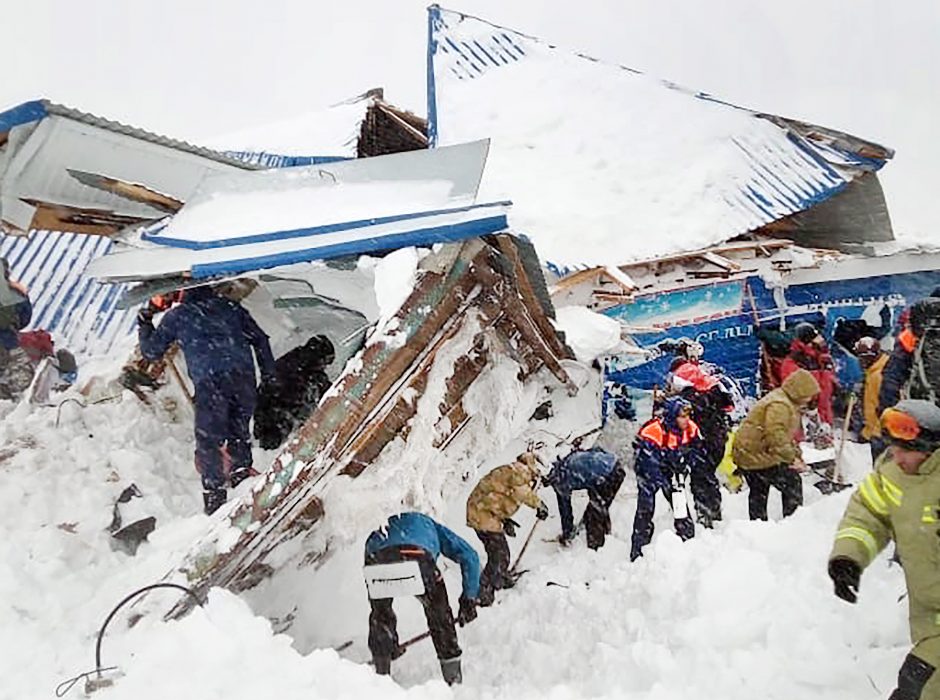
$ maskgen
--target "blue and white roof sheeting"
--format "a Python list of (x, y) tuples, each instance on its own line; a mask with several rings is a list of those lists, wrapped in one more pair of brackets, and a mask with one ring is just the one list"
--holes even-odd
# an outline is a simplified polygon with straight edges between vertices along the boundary
[(428, 81), (429, 132), (433, 144), (444, 145), (489, 136), (493, 145), (479, 196), (492, 199), (512, 194), (514, 227), (532, 238), (542, 258), (562, 268), (604, 264), (620, 264), (714, 245), (810, 207), (838, 193), (857, 177), (882, 167), (891, 151), (845, 134), (744, 109), (619, 66), (555, 47), (542, 40), (434, 5), (429, 10)]
[(0, 236), (0, 255), (8, 260), (11, 266), (11, 277), (27, 286), (34, 313), (29, 328), (46, 330), (52, 334), (56, 344), (78, 354), (90, 355), (108, 352), (114, 344), (129, 335), (134, 328), (135, 309), (119, 310), (117, 305), (125, 290), (122, 285), (102, 284), (85, 276), (85, 267), (91, 261), (109, 252), (114, 244), (109, 238), (91, 235), (38, 231), (26, 236)]
[(476, 194), (487, 156), (488, 142), (480, 141), (451, 147), (341, 162), (327, 165), (221, 176), (207, 179), (200, 190), (164, 227), (143, 233), (140, 248), (118, 252), (95, 261), (88, 269), (91, 276), (114, 281), (141, 280), (180, 275), (202, 278), (238, 274), (296, 263), (412, 246), (426, 246), (507, 230), (509, 201), (476, 203)]

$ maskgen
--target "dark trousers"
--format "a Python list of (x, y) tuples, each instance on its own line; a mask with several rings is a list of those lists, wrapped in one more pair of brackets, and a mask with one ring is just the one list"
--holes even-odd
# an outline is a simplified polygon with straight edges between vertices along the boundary
[(691, 470), (690, 481), (698, 522), (707, 527), (711, 527), (713, 522), (722, 520), (721, 505), (721, 488), (716, 472), (724, 456), (724, 445), (719, 445), (715, 443), (707, 443), (704, 452), (704, 459)]
[(201, 475), (204, 490), (224, 489), (226, 477), (223, 464), (223, 447), (231, 462), (231, 470), (251, 468), (252, 458), (249, 424), (255, 408), (256, 398), (255, 377), (248, 375), (233, 375), (201, 381), (195, 386), (195, 460)]
[(480, 579), (481, 590), (479, 599), (482, 606), (487, 606), (492, 604), (496, 590), (500, 590), (505, 587), (509, 578), (510, 560), (510, 550), (506, 535), (502, 532), (488, 532), (476, 530), (477, 535), (483, 544), (487, 556), (487, 560)]
[(595, 551), (604, 545), (606, 537), (611, 531), (611, 520), (609, 510), (625, 478), (625, 470), (618, 465), (604, 480), (588, 492), (590, 501), (583, 515), (588, 547)]
[[(637, 464), (638, 491), (637, 510), (635, 515), (631, 551), (631, 561), (642, 555), (642, 548), (652, 540), (655, 527), (653, 522), (657, 494), (661, 492), (668, 502), (672, 505), (673, 487), (671, 479), (659, 467), (652, 465), (641, 466)], [(673, 520), (677, 535), (684, 541), (694, 537), (695, 527), (691, 517)]]
[(767, 510), (770, 486), (781, 492), (783, 511), (784, 518), (791, 515), (803, 502), (802, 480), (799, 473), (793, 470), (787, 465), (779, 465), (767, 469), (750, 471), (744, 469), (743, 474), (749, 488), (748, 506), (750, 520), (768, 520)]
[[(367, 558), (366, 564), (382, 564), (393, 563), (414, 559), (418, 559), (425, 587), (425, 594), (416, 597), (422, 604), (431, 636), (438, 658), (442, 660), (460, 657), (461, 651), (458, 642), (455, 623), (443, 578), (435, 563), (428, 554), (415, 554), (413, 547), (391, 547), (382, 550)], [(398, 656), (399, 642), (397, 631), (397, 620), (393, 608), (393, 599), (370, 600), (371, 607), (368, 644), (373, 657), (390, 659)]]

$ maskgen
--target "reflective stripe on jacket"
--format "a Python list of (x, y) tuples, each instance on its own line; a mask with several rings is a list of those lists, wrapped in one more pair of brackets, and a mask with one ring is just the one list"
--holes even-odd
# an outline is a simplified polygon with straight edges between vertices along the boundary
[(863, 568), (869, 565), (891, 540), (895, 541), (904, 572), (909, 596), (909, 613), (911, 636), (915, 643), (928, 638), (940, 636), (940, 449), (923, 462), (917, 475), (905, 474), (887, 452), (879, 459), (873, 472), (863, 479), (850, 501), (838, 528), (830, 558), (850, 558)]

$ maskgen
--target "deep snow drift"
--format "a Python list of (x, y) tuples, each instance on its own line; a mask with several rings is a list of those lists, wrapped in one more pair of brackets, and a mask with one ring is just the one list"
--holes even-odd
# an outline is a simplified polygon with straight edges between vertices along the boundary
[[(643, 698), (872, 698), (885, 696), (908, 646), (902, 574), (883, 557), (864, 576), (859, 606), (848, 606), (832, 596), (824, 565), (834, 528), (850, 492), (823, 498), (806, 482), (807, 506), (786, 522), (747, 523), (744, 493), (726, 498), (726, 522), (684, 545), (671, 533), (667, 507), (660, 502), (655, 540), (639, 563), (628, 563), (628, 542), (634, 509), (635, 485), (631, 477), (613, 507), (614, 537), (600, 553), (589, 552), (582, 541), (565, 550), (542, 540), (556, 535), (559, 527), (551, 492), (543, 492), (554, 514), (539, 530), (523, 563), (530, 573), (459, 634), (464, 651), (465, 686), (451, 691), (440, 680), (431, 644), (423, 641), (393, 665), (393, 681), (376, 677), (367, 665), (365, 592), (359, 571), (361, 541), (337, 553), (319, 571), (288, 579), (300, 605), (313, 591), (333, 612), (321, 626), (297, 612), (291, 638), (273, 633), (272, 626), (231, 593), (215, 590), (206, 607), (177, 622), (165, 623), (152, 613), (130, 630), (117, 623), (104, 641), (104, 664), (120, 666), (125, 675), (97, 698), (297, 698), (402, 697), (423, 698), (612, 697)], [(4, 658), (3, 698), (49, 698), (58, 681), (93, 667), (94, 633), (108, 611), (128, 591), (161, 578), (210, 522), (199, 511), (199, 481), (192, 468), (189, 408), (169, 402), (150, 410), (126, 395), (123, 402), (90, 406), (64, 405), (58, 429), (55, 408), (3, 408), (0, 507), (0, 658)], [(159, 526), (134, 559), (110, 550), (106, 531), (113, 499), (131, 481), (146, 495), (139, 507), (157, 516)], [(424, 629), (417, 602), (397, 602), (402, 640)], [(447, 522), (479, 544), (462, 525), (462, 495), (447, 504)], [(851, 479), (868, 468), (864, 447), (852, 446)], [(382, 475), (366, 473), (356, 482), (357, 493), (380, 487)], [(453, 599), (459, 591), (457, 566), (445, 571)], [(244, 597), (264, 609), (263, 585)], [(339, 655), (327, 647), (347, 640), (354, 642)], [(533, 521), (529, 512), (521, 514), (523, 536)], [(257, 453), (259, 467), (274, 455)], [(290, 619), (278, 619), (277, 629), (289, 627)]]

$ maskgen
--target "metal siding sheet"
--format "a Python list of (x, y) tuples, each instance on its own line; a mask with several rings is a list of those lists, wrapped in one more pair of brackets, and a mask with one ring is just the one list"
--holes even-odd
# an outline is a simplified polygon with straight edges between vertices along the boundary
[(34, 232), (28, 237), (0, 236), (0, 253), (11, 263), (11, 276), (27, 286), (33, 306), (33, 318), (30, 328), (46, 330), (52, 334), (57, 345), (84, 356), (108, 352), (115, 343), (124, 339), (133, 332), (136, 309), (116, 310), (117, 301), (126, 289), (125, 285), (101, 284), (85, 276), (85, 269), (91, 261), (109, 252), (113, 244), (109, 238), (78, 234), (51, 232)]

